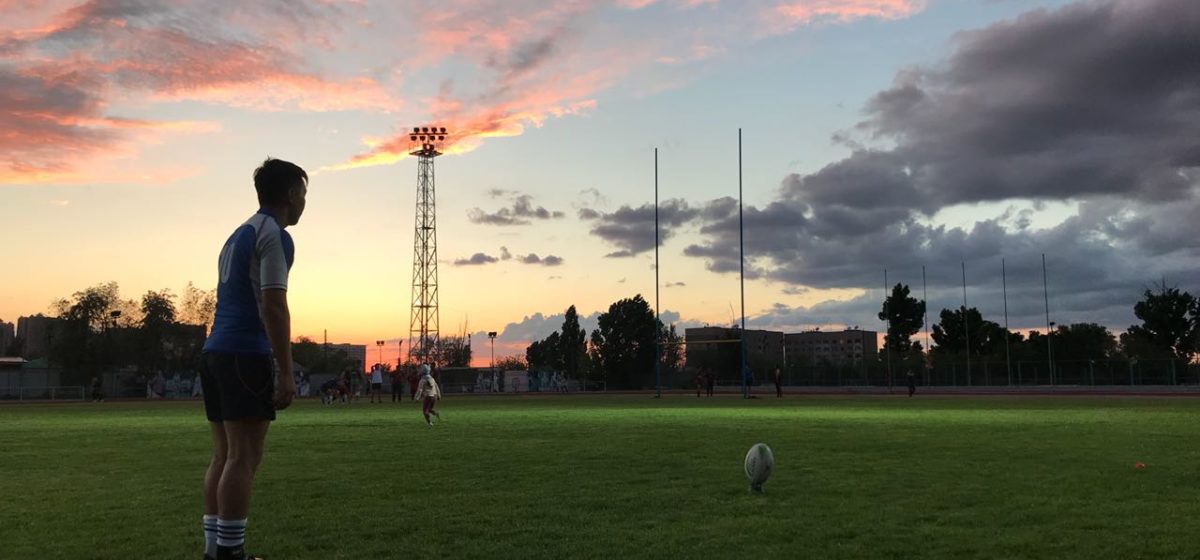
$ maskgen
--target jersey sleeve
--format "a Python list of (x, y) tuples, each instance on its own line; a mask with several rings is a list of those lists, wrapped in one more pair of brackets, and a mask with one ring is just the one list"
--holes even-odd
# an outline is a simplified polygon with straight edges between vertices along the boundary
[(283, 239), (279, 228), (273, 227), (261, 232), (258, 239), (256, 250), (258, 254), (260, 263), (260, 290), (275, 289), (287, 289), (288, 276), (290, 260), (287, 249), (290, 244)]

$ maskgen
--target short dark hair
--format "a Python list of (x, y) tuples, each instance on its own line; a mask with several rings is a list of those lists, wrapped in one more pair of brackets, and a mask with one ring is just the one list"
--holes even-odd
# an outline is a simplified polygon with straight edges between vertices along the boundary
[(254, 172), (253, 177), (260, 205), (286, 203), (289, 189), (299, 182), (307, 185), (308, 179), (307, 173), (300, 167), (293, 163), (283, 160), (268, 157)]

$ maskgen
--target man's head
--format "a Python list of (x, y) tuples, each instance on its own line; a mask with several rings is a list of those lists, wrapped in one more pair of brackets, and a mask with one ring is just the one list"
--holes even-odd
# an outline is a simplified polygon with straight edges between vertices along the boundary
[(253, 177), (258, 199), (261, 207), (279, 211), (287, 215), (277, 217), (285, 219), (285, 226), (296, 225), (305, 208), (308, 178), (307, 173), (300, 167), (290, 162), (268, 157), (259, 168), (255, 170)]

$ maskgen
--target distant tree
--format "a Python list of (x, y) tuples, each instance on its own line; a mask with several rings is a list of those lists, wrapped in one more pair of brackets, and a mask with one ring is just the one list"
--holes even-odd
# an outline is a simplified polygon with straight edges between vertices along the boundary
[(559, 332), (555, 331), (542, 340), (531, 343), (526, 352), (526, 360), (531, 370), (540, 371), (562, 371), (564, 367), (564, 361), (562, 353), (563, 345)]
[(1117, 339), (1105, 326), (1093, 323), (1077, 323), (1066, 326), (1058, 326), (1053, 334), (1054, 355), (1056, 360), (1095, 360), (1111, 358), (1117, 351)]
[(925, 303), (910, 296), (909, 286), (898, 283), (893, 287), (891, 294), (884, 300), (882, 308), (877, 317), (882, 321), (888, 321), (887, 333), (885, 335), (884, 350), (890, 350), (902, 355), (908, 353), (914, 345), (910, 338), (920, 330), (924, 323)]
[[(62, 319), (70, 321), (82, 321), (84, 326), (92, 332), (99, 332), (108, 327), (133, 327), (140, 322), (140, 305), (132, 300), (121, 300), (119, 286), (115, 281), (90, 287), (82, 291), (74, 293), (71, 299), (57, 299), (51, 306)], [(111, 314), (115, 311), (120, 311), (119, 316), (114, 319)]]
[(944, 309), (940, 312), (940, 319), (938, 324), (933, 325), (932, 337), (937, 346), (933, 350), (936, 355), (947, 356), (965, 355), (969, 351), (971, 355), (990, 356), (1003, 355), (1004, 349), (1005, 329), (993, 321), (984, 320), (977, 308), (961, 309), (952, 310)]
[(681, 378), (685, 363), (685, 349), (682, 343), (684, 338), (677, 333), (675, 325), (666, 326), (659, 322), (659, 328), (661, 344), (660, 351), (660, 368), (664, 386), (670, 384), (670, 380), (679, 381), (688, 381)]
[(1143, 324), (1130, 326), (1121, 336), (1121, 345), (1125, 353), (1132, 357), (1151, 359), (1173, 359), (1189, 361), (1195, 356), (1200, 345), (1200, 303), (1190, 293), (1174, 288), (1169, 288), (1163, 283), (1156, 292), (1147, 289), (1143, 295), (1143, 299), (1135, 304), (1134, 313)]
[(140, 371), (149, 372), (163, 368), (168, 361), (164, 346), (175, 320), (176, 312), (172, 294), (166, 289), (159, 292), (149, 291), (143, 295), (141, 305), (141, 321), (135, 336), (136, 354), (136, 361)]
[(623, 299), (610, 305), (608, 311), (599, 315), (598, 326), (591, 334), (592, 355), (593, 363), (611, 388), (640, 388), (649, 386), (652, 378), (655, 358), (655, 338), (656, 322), (653, 313), (645, 299), (639, 294), (633, 298)]
[(906, 285), (897, 283), (883, 303), (881, 310), (877, 315), (880, 320), (887, 322), (887, 330), (883, 347), (880, 351), (881, 359), (894, 361), (895, 372), (902, 376), (908, 371), (924, 369), (924, 362), (920, 342), (912, 342), (912, 336), (919, 332), (924, 323), (926, 304), (910, 296), (910, 288)]
[(99, 374), (107, 367), (123, 361), (117, 351), (113, 329), (133, 327), (140, 322), (140, 309), (135, 301), (120, 299), (119, 286), (115, 281), (90, 287), (74, 294), (70, 299), (65, 298), (55, 301), (52, 306), (62, 320), (55, 332), (55, 338), (48, 357), (64, 366), (66, 377), (60, 381), (66, 383), (82, 383)]
[(587, 335), (586, 330), (580, 327), (575, 306), (571, 305), (566, 311), (559, 341), (559, 354), (561, 358), (563, 372), (566, 377), (572, 379), (579, 379), (588, 359), (587, 352)]
[(519, 356), (514, 355), (497, 358), (495, 365), (496, 369), (500, 371), (524, 371), (528, 369), (528, 365), (525, 359)]
[(206, 329), (211, 328), (215, 316), (216, 298), (216, 289), (205, 290), (199, 289), (189, 281), (180, 299), (180, 304), (178, 310), (178, 321), (185, 324), (194, 325), (204, 325)]
[(439, 367), (470, 367), (472, 355), (472, 350), (467, 338), (465, 334), (458, 336), (452, 336), (440, 337), (437, 341), (434, 362)]

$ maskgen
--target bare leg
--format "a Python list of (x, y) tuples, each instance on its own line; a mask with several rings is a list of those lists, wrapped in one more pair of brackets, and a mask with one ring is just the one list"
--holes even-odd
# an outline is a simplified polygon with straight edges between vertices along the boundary
[(244, 519), (248, 515), (253, 478), (262, 458), (265, 438), (270, 422), (265, 420), (224, 421), (227, 440), (227, 455), (217, 490), (219, 509), (218, 513), (221, 519)]
[(225, 428), (222, 422), (210, 422), (213, 441), (213, 450), (209, 465), (204, 478), (204, 515), (218, 515), (218, 485), (225, 466), (228, 446)]

